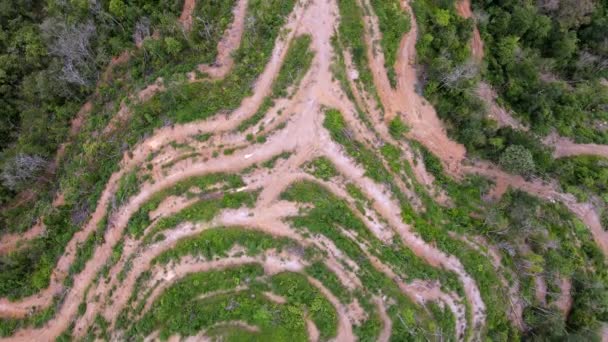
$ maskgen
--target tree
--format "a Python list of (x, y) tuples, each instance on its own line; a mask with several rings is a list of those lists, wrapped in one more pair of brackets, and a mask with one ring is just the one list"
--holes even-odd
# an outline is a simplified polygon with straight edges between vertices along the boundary
[(136, 24), (134, 30), (133, 37), (134, 41), (137, 46), (141, 46), (141, 45), (145, 39), (151, 35), (150, 24), (150, 19), (146, 17), (142, 17)]
[(518, 42), (519, 42), (519, 38), (515, 36), (506, 36), (508, 37), (501, 38), (497, 46), (497, 53), (498, 61), (503, 65), (508, 65), (514, 63), (515, 59), (516, 53), (520, 50)]
[(533, 157), (531, 152), (526, 148), (520, 145), (511, 145), (505, 149), (501, 156), (499, 160), (500, 165), (506, 170), (512, 173), (520, 174), (526, 176), (530, 175), (535, 169), (535, 165)]
[(437, 9), (435, 13), (435, 18), (434, 18), (437, 25), (444, 27), (448, 26), (450, 23), (451, 16), (449, 10), (443, 9)]
[(166, 48), (166, 52), (170, 55), (172, 56), (176, 56), (182, 49), (182, 45), (177, 39), (170, 37), (166, 37), (164, 40)]
[(123, 18), (126, 14), (127, 7), (124, 2), (123, 0), (110, 0), (109, 7), (109, 11), (114, 15), (119, 18)]

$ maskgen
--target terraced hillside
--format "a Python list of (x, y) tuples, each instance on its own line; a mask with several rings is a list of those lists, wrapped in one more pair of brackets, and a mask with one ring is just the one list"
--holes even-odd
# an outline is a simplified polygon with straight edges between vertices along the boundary
[[(555, 130), (538, 130), (503, 77), (513, 69), (501, 59), (519, 58), (529, 48), (501, 48), (493, 29), (501, 15), (491, 1), (475, 1), (475, 16), (468, 1), (411, 0), (187, 0), (180, 2), (161, 0), (167, 18), (151, 25), (141, 38), (111, 60), (73, 119), (63, 142), (40, 176), (17, 189), (3, 207), (0, 234), (0, 334), (5, 341), (127, 340), (334, 341), (608, 340), (608, 276), (605, 259), (608, 252), (608, 149), (598, 127), (593, 138), (577, 140), (579, 131), (591, 129), (582, 119), (570, 130), (556, 112)], [(597, 102), (585, 97), (596, 120), (608, 120), (606, 85), (598, 85), (605, 69), (576, 79), (597, 86)], [(553, 80), (561, 86), (579, 87), (570, 92), (589, 91), (573, 81)], [(128, 14), (140, 5), (135, 1), (120, 2)], [(485, 136), (473, 141), (475, 121)], [(500, 78), (492, 76), (500, 67), (508, 71)], [(14, 164), (29, 155), (17, 154)], [(597, 11), (608, 9), (597, 2)]]

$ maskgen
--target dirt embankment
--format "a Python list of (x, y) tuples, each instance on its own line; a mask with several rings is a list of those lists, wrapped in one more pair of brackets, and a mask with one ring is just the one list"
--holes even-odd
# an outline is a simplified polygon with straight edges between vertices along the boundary
[(514, 129), (528, 131), (527, 127), (523, 125), (520, 121), (513, 117), (512, 113), (496, 103), (498, 96), (492, 87), (487, 82), (480, 81), (476, 90), (477, 95), (483, 100), (487, 107), (489, 117), (497, 122), (500, 127), (510, 127)]
[(196, 6), (196, 0), (185, 0), (184, 3), (181, 14), (179, 18), (179, 21), (182, 25), (185, 31), (190, 31), (192, 26), (193, 20), (193, 13)]
[(553, 133), (546, 137), (543, 142), (548, 146), (553, 147), (555, 149), (553, 154), (555, 158), (559, 158), (582, 155), (593, 155), (608, 158), (608, 145), (590, 144), (580, 144), (573, 142), (570, 138), (562, 137), (555, 133)]

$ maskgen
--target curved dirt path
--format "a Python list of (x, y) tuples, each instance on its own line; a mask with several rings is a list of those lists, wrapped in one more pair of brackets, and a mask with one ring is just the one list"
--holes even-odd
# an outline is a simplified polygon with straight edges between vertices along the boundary
[[(165, 271), (165, 267), (157, 267), (152, 272), (153, 276), (152, 279), (160, 283), (146, 300), (146, 307), (151, 307), (151, 305), (165, 289), (169, 287), (175, 280), (180, 279), (191, 273), (196, 273), (241, 266), (245, 264), (258, 263), (262, 265), (266, 275), (272, 275), (286, 271), (291, 272), (302, 272), (305, 266), (296, 255), (291, 255), (283, 253), (280, 254), (270, 251), (261, 256), (255, 257), (244, 256), (236, 257), (228, 257), (223, 259), (211, 261), (199, 261), (196, 259), (187, 257), (183, 259), (169, 271)], [(338, 327), (336, 341), (354, 341), (355, 339), (352, 329), (352, 325), (349, 319), (348, 309), (317, 279), (307, 276), (308, 282), (316, 288), (334, 307), (338, 315)]]
[(608, 232), (603, 229), (598, 211), (591, 203), (579, 203), (573, 195), (563, 193), (557, 190), (557, 184), (553, 183), (546, 184), (539, 180), (531, 181), (527, 181), (521, 176), (509, 174), (486, 162), (478, 162), (473, 165), (463, 166), (463, 172), (470, 174), (475, 174), (483, 176), (493, 180), (496, 184), (491, 194), (494, 198), (499, 198), (510, 188), (514, 188), (539, 197), (552, 202), (560, 202), (564, 205), (589, 228), (595, 242), (605, 255), (608, 255)]
[[(386, 73), (383, 69), (383, 60), (374, 58), (372, 53), (368, 50), (368, 58), (372, 54), (371, 64), (375, 82), (381, 98), (387, 109), (387, 123), (396, 115), (404, 116), (405, 121), (411, 128), (409, 135), (414, 139), (422, 143), (442, 161), (447, 171), (454, 176), (459, 176), (460, 164), (465, 157), (466, 151), (463, 145), (455, 142), (448, 137), (445, 129), (434, 108), (419, 94), (417, 89), (418, 83), (415, 62), (417, 58), (416, 45), (418, 30), (415, 17), (408, 1), (403, 1), (402, 5), (410, 15), (411, 21), (411, 29), (402, 40), (396, 64), (397, 82), (397, 88), (394, 92), (390, 87)], [(380, 51), (376, 56), (382, 56)]]
[(42, 235), (45, 230), (45, 226), (43, 222), (39, 219), (37, 223), (32, 227), (23, 233), (15, 233), (5, 234), (1, 236), (0, 243), (0, 256), (16, 251), (26, 246), (28, 242)]
[(553, 133), (546, 137), (543, 142), (547, 145), (554, 148), (553, 156), (556, 158), (584, 155), (591, 155), (608, 158), (608, 145), (592, 144), (579, 144), (574, 142), (570, 139)]
[(525, 126), (508, 111), (497, 103), (496, 100), (498, 96), (494, 89), (486, 82), (480, 81), (476, 90), (477, 95), (484, 101), (488, 110), (488, 116), (497, 122), (499, 127), (510, 127), (516, 130), (528, 131), (528, 127)]
[(185, 31), (190, 31), (192, 26), (193, 20), (193, 13), (196, 6), (196, 0), (184, 0), (184, 3), (181, 14), (179, 18), (179, 22), (181, 23)]
[[(215, 79), (224, 78), (232, 68), (234, 61), (232, 57), (233, 52), (239, 47), (243, 35), (247, 10), (248, 0), (238, 0), (237, 4), (233, 10), (234, 19), (232, 23), (218, 44), (216, 61), (212, 65), (202, 64), (197, 67), (200, 72), (207, 74), (210, 78)], [(196, 77), (194, 74), (190, 74), (190, 79), (192, 80)]]

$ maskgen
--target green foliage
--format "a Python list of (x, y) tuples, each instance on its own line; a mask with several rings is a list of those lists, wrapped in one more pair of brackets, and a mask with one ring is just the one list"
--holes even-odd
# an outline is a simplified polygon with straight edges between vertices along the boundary
[(308, 281), (305, 276), (299, 274), (283, 272), (273, 276), (270, 281), (272, 290), (277, 294), (286, 296), (288, 299), (287, 305), (296, 307), (303, 311), (308, 312), (319, 331), (321, 340), (328, 340), (336, 336), (338, 320), (336, 310), (328, 300), (313, 286)]
[(371, 4), (375, 13), (378, 18), (379, 27), (382, 34), (381, 43), (385, 59), (385, 65), (391, 86), (396, 87), (396, 74), (394, 69), (401, 41), (405, 33), (409, 31), (411, 24), (409, 14), (401, 8), (401, 3), (397, 0), (371, 0)]
[(167, 264), (170, 261), (176, 261), (185, 256), (202, 257), (210, 261), (215, 256), (226, 257), (227, 252), (232, 248), (237, 245), (244, 248), (247, 255), (257, 255), (266, 250), (273, 248), (280, 249), (294, 244), (292, 241), (285, 238), (276, 238), (270, 235), (257, 231), (236, 227), (225, 228), (221, 227), (206, 230), (199, 234), (191, 238), (180, 240), (175, 247), (162, 253), (153, 259), (153, 263)]
[(274, 168), (274, 167), (276, 163), (279, 159), (287, 159), (293, 154), (290, 152), (283, 152), (262, 163), (262, 167), (268, 168), (270, 169)]
[(166, 37), (164, 40), (166, 52), (170, 55), (172, 56), (176, 56), (179, 54), (182, 49), (182, 45), (177, 39), (170, 37)]
[(115, 195), (116, 201), (116, 206), (118, 207), (127, 201), (130, 197), (138, 192), (140, 187), (141, 183), (138, 177), (136, 169), (126, 174), (120, 179), (117, 190)]
[(604, 203), (608, 203), (608, 160), (604, 158), (593, 156), (577, 156), (558, 159), (555, 164), (554, 169), (550, 171), (559, 181), (562, 187), (568, 191), (574, 193), (581, 200), (586, 202), (589, 198), (589, 194), (593, 194), (603, 200)]
[(534, 159), (531, 152), (524, 147), (519, 145), (512, 145), (508, 147), (502, 154), (499, 161), (501, 166), (506, 170), (513, 173), (525, 175), (529, 175), (533, 173), (535, 169)]
[(389, 126), (389, 132), (393, 138), (398, 139), (396, 140), (402, 139), (405, 134), (409, 132), (410, 128), (407, 125), (407, 124), (402, 121), (399, 115), (398, 114), (395, 118), (390, 121)]
[(306, 268), (306, 273), (318, 280), (326, 287), (343, 303), (347, 303), (351, 302), (353, 295), (349, 290), (345, 288), (335, 274), (331, 271), (321, 262), (315, 262), (310, 266)]
[(290, 96), (294, 93), (297, 86), (300, 81), (304, 76), (310, 67), (314, 54), (310, 49), (311, 36), (307, 35), (296, 37), (290, 44), (289, 49), (279, 72), (272, 86), (272, 91), (271, 95), (265, 98), (261, 105), (253, 116), (241, 122), (237, 128), (239, 132), (243, 132), (248, 128), (258, 123), (263, 118), (266, 113), (274, 104), (274, 100), (278, 98)]
[(286, 97), (293, 93), (293, 88), (291, 92), (287, 92), (291, 86), (296, 86), (308, 70), (314, 56), (314, 52), (310, 49), (311, 37), (308, 35), (303, 35), (294, 39), (291, 43), (287, 54), (283, 63), (283, 65), (272, 86), (272, 97)]
[(608, 99), (608, 89), (600, 84), (599, 80), (608, 75), (608, 69), (599, 65), (608, 55), (606, 50), (598, 46), (599, 32), (605, 30), (608, 15), (606, 2), (562, 1), (554, 8), (537, 7), (533, 2), (502, 1), (477, 1), (489, 17), (481, 23), (480, 27), (489, 55), (487, 72), (484, 76), (494, 85), (502, 99), (520, 119), (530, 124), (532, 130), (544, 136), (555, 129), (562, 135), (569, 136), (579, 142), (608, 143), (608, 133), (599, 129), (599, 123), (608, 119), (608, 112), (604, 106)]
[(338, 37), (337, 44), (339, 47), (339, 51), (346, 49), (350, 51), (355, 66), (359, 74), (359, 79), (365, 90), (374, 96), (377, 100), (378, 105), (381, 105), (373, 81), (373, 76), (369, 67), (369, 62), (367, 58), (367, 51), (368, 47), (365, 41), (365, 30), (362, 10), (356, 0), (339, 0), (338, 3), (340, 17), (340, 21), (338, 29)]
[(365, 175), (380, 183), (385, 182), (391, 182), (392, 176), (382, 167), (377, 167), (383, 163), (375, 154), (359, 141), (353, 140), (349, 137), (349, 130), (341, 113), (335, 109), (327, 109), (325, 112), (325, 119), (323, 123), (324, 127), (330, 131), (331, 137), (345, 148), (348, 154), (352, 156), (355, 160), (363, 166), (366, 171)]
[(308, 163), (304, 166), (305, 170), (313, 175), (318, 178), (327, 181), (331, 179), (331, 178), (337, 175), (337, 171), (335, 167), (331, 161), (325, 157), (319, 157), (314, 159)]
[(109, 5), (109, 9), (110, 13), (119, 18), (123, 18), (126, 15), (127, 7), (123, 0), (110, 0)]

